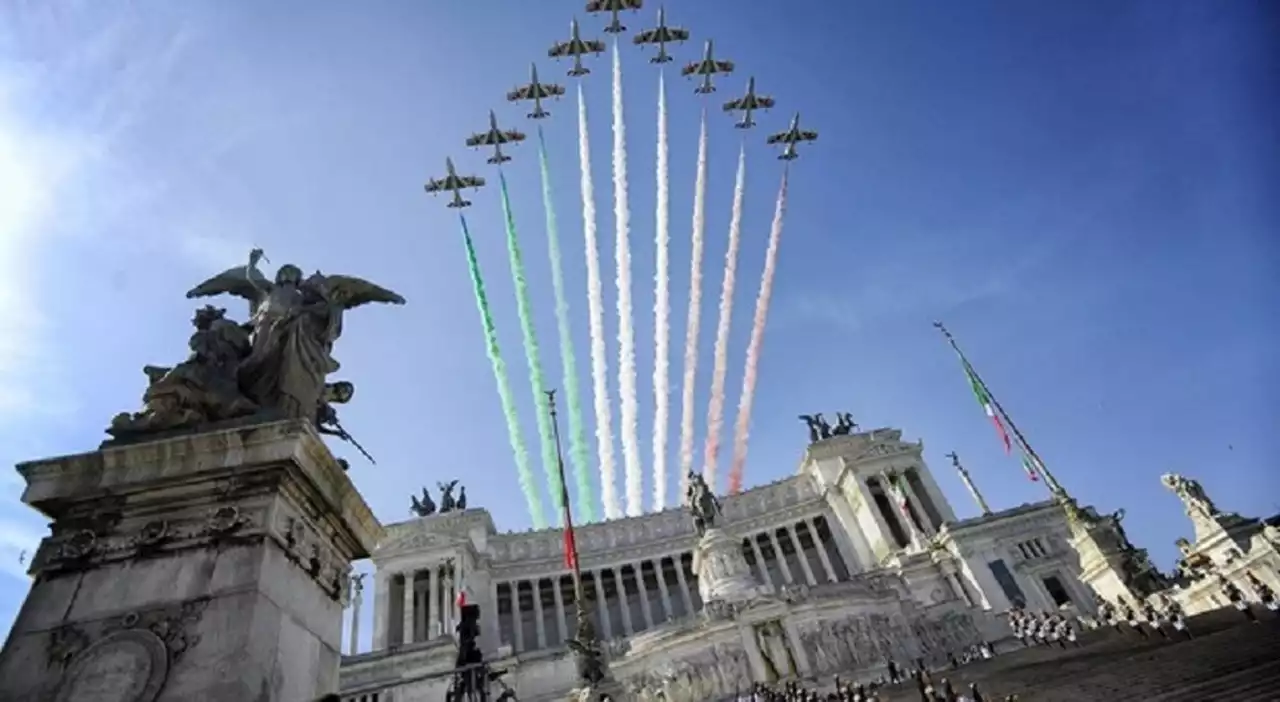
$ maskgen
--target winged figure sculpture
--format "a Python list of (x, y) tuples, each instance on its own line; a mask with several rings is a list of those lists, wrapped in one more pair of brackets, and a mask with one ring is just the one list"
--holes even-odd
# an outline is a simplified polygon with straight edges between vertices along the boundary
[(228, 294), (243, 298), (249, 302), (252, 349), (238, 369), (240, 384), (245, 393), (262, 407), (272, 409), (289, 418), (313, 417), (321, 399), (325, 377), (340, 367), (331, 355), (333, 343), (341, 336), (344, 311), (372, 302), (403, 304), (405, 299), (395, 292), (358, 277), (316, 273), (304, 279), (301, 269), (291, 264), (281, 265), (273, 279), (268, 279), (256, 266), (263, 257), (262, 249), (252, 249), (246, 266), (233, 268), (207, 280), (187, 292), (188, 299)]

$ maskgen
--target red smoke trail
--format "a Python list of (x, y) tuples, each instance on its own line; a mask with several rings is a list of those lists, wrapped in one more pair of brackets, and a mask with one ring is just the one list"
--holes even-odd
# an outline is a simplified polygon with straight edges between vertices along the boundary
[(760, 354), (777, 263), (779, 244), (782, 231), (787, 199), (789, 168), (784, 168), (770, 233), (763, 272), (756, 303), (753, 325), (747, 350), (742, 390), (739, 402), (735, 431), (735, 443), (729, 481), (729, 493), (736, 493), (741, 490), (749, 437), (750, 419), (759, 367)]

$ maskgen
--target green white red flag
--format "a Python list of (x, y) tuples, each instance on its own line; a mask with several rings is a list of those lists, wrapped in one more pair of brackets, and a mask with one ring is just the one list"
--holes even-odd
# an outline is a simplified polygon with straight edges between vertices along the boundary
[(1039, 467), (1039, 463), (1031, 456), (1024, 451), (1022, 457), (1022, 462), (1024, 470), (1031, 481), (1038, 482), (1041, 471)]
[(964, 365), (964, 370), (976, 398), (986, 414), (991, 419), (1004, 446), (1007, 454), (1012, 452), (1012, 444), (1009, 434), (995, 409), (989, 396), (966, 361)]

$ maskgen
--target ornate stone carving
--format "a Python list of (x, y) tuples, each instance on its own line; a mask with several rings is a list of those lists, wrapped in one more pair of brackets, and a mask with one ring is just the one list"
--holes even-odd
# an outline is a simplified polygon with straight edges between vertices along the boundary
[(241, 515), (239, 508), (234, 505), (223, 505), (210, 510), (206, 519), (205, 532), (209, 536), (217, 538), (230, 536), (249, 523), (248, 519)]
[(1161, 481), (1164, 486), (1174, 492), (1182, 502), (1187, 513), (1193, 516), (1211, 517), (1220, 513), (1217, 507), (1207, 495), (1198, 481), (1173, 473), (1161, 475)]
[(174, 537), (170, 529), (168, 521), (163, 519), (147, 522), (133, 539), (133, 545), (140, 555), (144, 555), (155, 550)]
[(158, 696), (168, 674), (169, 658), (165, 643), (156, 635), (146, 630), (135, 629), (116, 632), (105, 637), (76, 655), (68, 665), (55, 698), (56, 702), (77, 702), (81, 700), (91, 700), (103, 702), (153, 702)]

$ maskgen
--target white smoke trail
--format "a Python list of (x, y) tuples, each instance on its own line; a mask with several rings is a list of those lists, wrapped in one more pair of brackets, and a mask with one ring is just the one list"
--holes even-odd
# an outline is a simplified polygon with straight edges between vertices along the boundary
[(638, 407), (631, 274), (631, 257), (629, 237), (630, 220), (627, 172), (626, 136), (620, 55), (615, 39), (612, 54), (612, 83), (613, 176), (615, 227), (615, 251), (619, 352), (618, 380), (619, 384), (621, 437), (626, 483), (626, 515), (637, 516), (643, 513), (642, 470), (638, 434)]
[(729, 492), (736, 493), (740, 491), (747, 452), (751, 414), (758, 371), (760, 354), (776, 268), (779, 245), (786, 205), (788, 182), (788, 170), (784, 169), (781, 185), (778, 193), (754, 315), (753, 325), (747, 350), (742, 391), (740, 397), (736, 422), (734, 452), (730, 473)]
[(622, 517), (615, 486), (615, 467), (613, 449), (611, 408), (607, 380), (607, 364), (603, 317), (603, 297), (600, 271), (590, 147), (587, 124), (587, 110), (581, 83), (577, 88), (579, 153), (581, 176), (580, 180), (588, 294), (588, 306), (593, 403), (601, 489), (601, 497), (606, 519)]
[(729, 232), (728, 247), (726, 251), (721, 295), (719, 303), (717, 334), (715, 339), (713, 372), (709, 404), (705, 447), (704, 468), (706, 482), (714, 490), (717, 484), (717, 459), (724, 422), (725, 382), (727, 372), (729, 340), (739, 247), (743, 202), (745, 187), (745, 144), (740, 150), (734, 188)]
[(693, 465), (694, 442), (694, 416), (695, 388), (702, 291), (702, 264), (704, 245), (706, 183), (707, 179), (707, 116), (705, 106), (701, 116), (693, 210), (689, 306), (686, 327), (683, 374), (681, 430), (680, 441), (680, 464), (679, 495), (683, 496), (687, 490), (689, 473)]
[(666, 457), (669, 422), (669, 371), (670, 317), (669, 264), (669, 221), (668, 160), (669, 154), (664, 74), (659, 72), (658, 94), (655, 235), (655, 362), (653, 376), (653, 387), (655, 402), (655, 415), (653, 431), (653, 477), (654, 487), (652, 508), (656, 511), (665, 510), (666, 472)]

